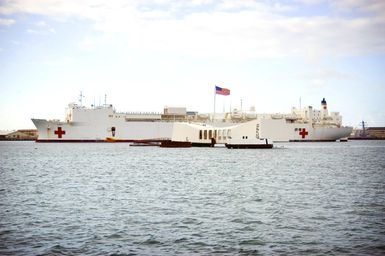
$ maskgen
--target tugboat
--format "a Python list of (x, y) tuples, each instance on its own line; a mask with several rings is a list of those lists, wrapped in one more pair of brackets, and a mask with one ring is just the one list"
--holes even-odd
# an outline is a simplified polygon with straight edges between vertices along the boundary
[(165, 148), (188, 148), (192, 147), (192, 143), (188, 141), (174, 141), (169, 140), (165, 141), (162, 141), (160, 145), (160, 147)]
[(273, 144), (270, 139), (265, 139), (247, 138), (249, 137), (244, 135), (242, 139), (229, 139), (227, 143), (224, 145), (229, 149), (257, 149), (261, 148), (262, 149), (266, 149), (273, 148)]

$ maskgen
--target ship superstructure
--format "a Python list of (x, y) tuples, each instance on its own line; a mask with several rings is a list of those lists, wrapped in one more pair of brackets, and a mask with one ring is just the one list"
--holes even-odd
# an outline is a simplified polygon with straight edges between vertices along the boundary
[(321, 103), (321, 109), (319, 110), (309, 106), (302, 108), (297, 108), (293, 107), (290, 113), (282, 114), (278, 113), (274, 114), (257, 114), (254, 109), (247, 112), (242, 112), (234, 110), (230, 116), (226, 116), (225, 121), (245, 122), (256, 119), (260, 121), (260, 132), (262, 137), (270, 138), (274, 141), (335, 141), (348, 136), (352, 132), (352, 127), (346, 127), (342, 125), (342, 116), (337, 112), (329, 112), (326, 100), (324, 97)]

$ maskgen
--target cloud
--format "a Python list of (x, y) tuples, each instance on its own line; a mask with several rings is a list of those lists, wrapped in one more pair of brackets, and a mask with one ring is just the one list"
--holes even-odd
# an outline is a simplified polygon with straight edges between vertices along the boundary
[(310, 5), (319, 4), (325, 0), (296, 0), (294, 1), (302, 4)]
[(353, 75), (342, 72), (338, 70), (328, 68), (320, 66), (321, 65), (310, 65), (308, 70), (304, 70), (301, 74), (295, 75), (295, 78), (302, 80), (307, 81), (309, 86), (313, 88), (321, 88), (326, 86), (329, 84), (331, 84), (331, 80), (348, 80), (359, 79), (358, 77)]
[(41, 21), (36, 22), (35, 25), (39, 27), (47, 27), (47, 23), (46, 22), (41, 20)]
[(80, 49), (91, 51), (96, 49), (101, 46), (106, 45), (110, 43), (110, 39), (108, 37), (104, 36), (88, 36), (88, 35), (84, 37), (84, 38), (78, 45)]
[[(103, 33), (106, 38), (115, 39), (130, 48), (146, 52), (150, 51), (165, 53), (234, 58), (279, 58), (291, 56), (299, 56), (311, 58), (318, 58), (324, 56), (353, 56), (385, 52), (385, 18), (384, 4), (378, 0), (343, 0), (339, 1), (305, 0), (294, 1), (292, 5), (270, 4), (266, 2), (244, 1), (217, 1), (201, 0), (190, 2), (169, 1), (165, 0), (131, 1), (129, 5), (126, 1), (116, 0), (107, 2), (87, 0), (83, 1), (67, 0), (49, 1), (15, 0), (0, 8), (0, 14), (29, 13), (50, 16), (54, 18), (88, 20), (93, 24), (94, 34), (87, 34), (82, 45), (86, 48), (93, 48), (100, 39), (95, 34)], [(301, 4), (327, 4), (338, 13), (332, 16), (299, 16), (289, 15), (291, 10), (301, 8)], [(338, 15), (342, 10), (356, 10), (355, 16)]]
[(338, 1), (332, 1), (331, 4), (332, 7), (340, 11), (347, 12), (356, 11), (360, 12), (373, 13), (384, 14), (385, 12), (385, 1), (381, 0), (340, 0)]
[(29, 34), (36, 35), (42, 35), (55, 34), (56, 32), (56, 30), (45, 22), (46, 21), (41, 20), (37, 22), (33, 22), (34, 28), (31, 28), (27, 29), (27, 33)]
[(353, 79), (353, 77), (351, 77), (351, 75), (346, 74), (337, 70), (330, 69), (326, 68), (318, 68), (316, 69), (312, 69), (312, 71), (313, 72), (298, 76), (300, 77), (298, 78), (309, 79), (321, 80), (326, 79)]
[(14, 24), (15, 22), (15, 20), (11, 19), (1, 19), (0, 17), (0, 26), (9, 26)]
[(59, 67), (69, 66), (73, 65), (74, 61), (73, 59), (69, 57), (53, 58), (45, 57), (42, 62), (45, 65)]
[(49, 29), (42, 30), (28, 29), (25, 31), (29, 34), (34, 35), (42, 35), (55, 34), (56, 32), (57, 31), (53, 28), (49, 28)]
[(21, 42), (16, 40), (11, 40), (10, 42), (14, 45), (21, 45)]

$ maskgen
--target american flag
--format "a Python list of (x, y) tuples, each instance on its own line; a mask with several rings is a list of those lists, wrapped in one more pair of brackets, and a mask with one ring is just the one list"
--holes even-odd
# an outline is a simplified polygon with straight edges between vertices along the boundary
[(225, 95), (225, 96), (230, 95), (230, 90), (226, 88), (222, 88), (217, 86), (215, 86), (216, 94)]

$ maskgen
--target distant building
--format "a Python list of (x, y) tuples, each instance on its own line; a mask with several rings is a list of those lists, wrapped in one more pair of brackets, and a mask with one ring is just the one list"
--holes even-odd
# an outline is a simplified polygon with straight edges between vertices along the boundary
[(370, 127), (366, 129), (366, 131), (369, 137), (374, 138), (381, 139), (385, 139), (385, 127)]
[(5, 140), (7, 134), (11, 133), (12, 132), (14, 131), (0, 131), (0, 140)]
[(367, 127), (365, 130), (361, 129), (354, 129), (352, 133), (349, 138), (350, 139), (385, 139), (385, 127)]
[(38, 133), (36, 129), (20, 129), (22, 130), (12, 131), (4, 131), (0, 132), (0, 140), (36, 140), (38, 136)]

